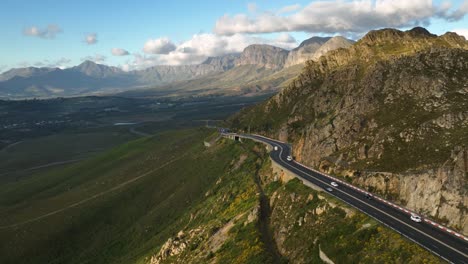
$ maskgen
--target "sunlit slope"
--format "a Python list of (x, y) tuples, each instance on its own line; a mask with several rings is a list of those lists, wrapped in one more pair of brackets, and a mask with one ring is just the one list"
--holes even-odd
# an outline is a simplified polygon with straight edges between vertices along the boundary
[(177, 221), (190, 206), (198, 201), (206, 191), (207, 186), (222, 173), (231, 160), (229, 149), (223, 149), (219, 151), (207, 150), (203, 147), (203, 138), (213, 131), (198, 129), (166, 133), (137, 140), (120, 146), (95, 158), (62, 168), (29, 177), (23, 181), (0, 186), (0, 263), (90, 263), (117, 262), (132, 259), (165, 239), (178, 228)]

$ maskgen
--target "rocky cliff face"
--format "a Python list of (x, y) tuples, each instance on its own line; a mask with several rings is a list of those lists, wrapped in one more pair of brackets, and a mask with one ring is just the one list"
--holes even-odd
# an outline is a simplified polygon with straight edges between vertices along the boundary
[(243, 130), (250, 125), (250, 129), (294, 143), (294, 154), (298, 160), (327, 172), (348, 177), (352, 182), (441, 221), (468, 234), (467, 165), (468, 117), (468, 41), (452, 32), (438, 37), (419, 27), (406, 32), (390, 29), (371, 32), (350, 48), (332, 51), (315, 62), (309, 62), (300, 76), (287, 88), (267, 102), (253, 109), (246, 110), (233, 119), (233, 125)]
[(341, 48), (347, 48), (353, 44), (354, 42), (345, 38), (340, 36), (329, 38), (331, 37), (320, 38), (322, 37), (314, 37), (305, 41), (297, 48), (291, 51), (289, 54), (284, 67), (288, 67), (299, 64), (304, 64), (308, 60), (312, 60), (316, 61), (320, 57), (330, 51), (335, 50)]
[(289, 53), (284, 67), (289, 67), (298, 64), (305, 63), (305, 61), (312, 59), (316, 51), (331, 38), (329, 37), (313, 37), (304, 41), (296, 48), (290, 51)]
[(326, 54), (327, 52), (341, 48), (347, 48), (351, 46), (354, 42), (354, 41), (345, 38), (340, 36), (337, 36), (330, 39), (316, 50), (311, 58), (313, 60), (317, 60), (322, 56)]
[(284, 65), (289, 52), (284, 49), (268, 45), (256, 45), (251, 45), (245, 48), (240, 57), (236, 62), (236, 66), (243, 65), (256, 65), (270, 69), (281, 69)]
[(233, 54), (229, 54), (221, 56), (215, 57), (210, 57), (205, 60), (202, 64), (213, 65), (216, 70), (221, 71), (225, 71), (231, 69), (235, 66), (236, 61), (240, 58), (240, 54), (239, 53), (235, 53)]

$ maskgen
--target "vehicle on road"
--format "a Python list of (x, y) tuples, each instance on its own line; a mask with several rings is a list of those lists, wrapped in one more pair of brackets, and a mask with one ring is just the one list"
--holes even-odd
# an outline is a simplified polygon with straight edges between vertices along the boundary
[(373, 198), (373, 196), (371, 194), (367, 193), (366, 193), (365, 197), (366, 195), (366, 199), (372, 200)]
[(274, 146), (274, 150), (277, 151), (278, 150), (278, 146)]
[(327, 191), (332, 192), (334, 190), (332, 188), (328, 187), (326, 189)]
[(422, 221), (421, 217), (413, 213), (411, 213), (410, 219), (415, 222), (422, 222)]
[(288, 155), (287, 157), (287, 161), (292, 161), (292, 159), (293, 161), (292, 156)]
[(335, 182), (331, 182), (331, 185), (335, 187), (336, 187), (340, 186)]

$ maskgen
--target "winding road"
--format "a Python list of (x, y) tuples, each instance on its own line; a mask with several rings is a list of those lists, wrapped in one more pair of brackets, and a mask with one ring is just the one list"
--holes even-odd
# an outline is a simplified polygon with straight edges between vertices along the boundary
[[(241, 138), (250, 139), (273, 146), (273, 151), (269, 152), (272, 160), (304, 181), (309, 182), (323, 189), (331, 195), (354, 207), (390, 228), (425, 248), (436, 255), (452, 263), (468, 264), (468, 238), (429, 219), (423, 218), (423, 221), (419, 223), (412, 221), (410, 218), (411, 211), (398, 205), (392, 203), (366, 191), (341, 180), (307, 167), (300, 163), (295, 161), (287, 161), (287, 156), (291, 154), (291, 146), (286, 143), (257, 135), (252, 135), (225, 133), (224, 136), (233, 136)], [(332, 181), (338, 183), (337, 188), (331, 185)], [(373, 199), (368, 199), (367, 194), (372, 195)], [(330, 187), (332, 191), (327, 191)]]

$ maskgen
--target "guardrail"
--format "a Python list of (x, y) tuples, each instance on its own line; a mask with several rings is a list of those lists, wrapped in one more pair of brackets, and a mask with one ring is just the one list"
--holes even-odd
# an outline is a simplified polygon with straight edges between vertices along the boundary
[[(293, 160), (293, 162), (297, 164), (306, 169), (313, 171), (334, 181), (338, 182), (351, 188), (364, 194), (368, 194), (373, 196), (374, 198), (395, 208), (406, 214), (411, 215), (412, 213), (420, 215), (419, 214), (391, 202), (376, 195), (346, 182), (340, 179), (319, 171), (309, 167), (297, 161)], [(441, 230), (457, 237), (466, 241), (468, 241), (468, 237), (453, 230), (434, 221), (429, 219), (424, 215), (423, 221), (430, 224), (435, 227), (439, 228)], [(251, 139), (257, 142), (262, 142), (260, 143), (268, 144), (268, 143), (248, 137), (234, 133), (229, 133), (226, 135), (236, 135), (243, 138)], [(287, 144), (288, 143), (273, 139), (269, 138), (261, 135), (253, 134), (252, 135), (263, 138), (283, 144)]]

